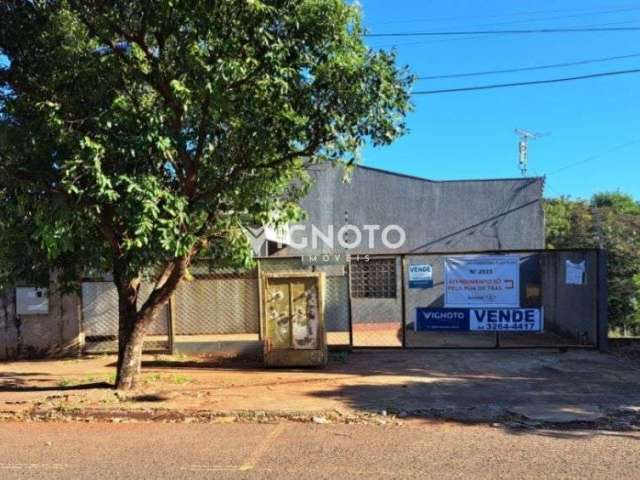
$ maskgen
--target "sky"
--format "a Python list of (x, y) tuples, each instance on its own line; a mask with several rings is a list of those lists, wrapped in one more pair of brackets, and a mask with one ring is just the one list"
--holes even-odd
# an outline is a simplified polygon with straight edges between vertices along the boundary
[[(640, 73), (571, 82), (413, 97), (414, 111), (407, 117), (409, 132), (391, 146), (379, 148), (367, 147), (363, 153), (363, 164), (384, 169), (437, 180), (520, 177), (518, 165), (518, 139), (513, 130), (519, 128), (546, 135), (529, 143), (529, 175), (546, 176), (545, 195), (551, 197), (566, 195), (576, 198), (588, 198), (595, 192), (620, 190), (640, 200)], [(431, 90), (576, 76), (610, 71), (640, 68), (640, 31), (514, 35), (467, 35), (459, 37), (366, 38), (372, 48), (396, 49), (399, 65), (407, 65), (417, 76), (432, 76), (536, 66), (638, 54), (639, 56), (615, 61), (503, 74), (419, 81), (414, 86), (414, 90)], [(397, 33), (401, 32), (594, 27), (640, 27), (640, 0), (357, 0), (362, 7), (364, 24), (370, 33)]]
[[(640, 73), (562, 83), (413, 97), (414, 111), (407, 119), (409, 132), (390, 146), (364, 149), (362, 164), (437, 180), (518, 177), (518, 139), (513, 129), (520, 128), (547, 135), (529, 142), (529, 176), (546, 176), (545, 196), (567, 195), (576, 198), (588, 198), (595, 192), (620, 190), (640, 200)], [(640, 27), (640, 1), (615, 0), (360, 0), (364, 23), (370, 33), (396, 33), (400, 32), (593, 27)], [(640, 31), (495, 36), (368, 38), (367, 43), (373, 48), (397, 49), (399, 64), (408, 66), (415, 75), (432, 76), (545, 65), (636, 54), (640, 54)], [(430, 90), (567, 77), (610, 71), (640, 68), (639, 57), (568, 67), (472, 77), (417, 81), (412, 90)]]

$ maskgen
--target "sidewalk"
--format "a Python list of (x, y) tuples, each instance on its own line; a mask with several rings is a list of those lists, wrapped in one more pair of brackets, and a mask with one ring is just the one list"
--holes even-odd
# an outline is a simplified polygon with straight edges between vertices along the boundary
[(119, 394), (112, 389), (115, 356), (67, 360), (0, 363), (0, 418), (115, 417), (147, 419), (224, 418), (229, 420), (265, 418), (270, 416), (335, 421), (384, 416), (444, 418), (470, 422), (525, 421), (544, 423), (596, 423), (603, 420), (629, 426), (640, 425), (640, 363), (590, 351), (551, 352), (518, 350), (514, 351), (381, 351), (357, 352), (333, 360), (326, 369), (296, 369), (265, 370), (259, 363), (236, 360), (214, 360), (180, 357), (145, 357), (141, 384), (136, 391)]

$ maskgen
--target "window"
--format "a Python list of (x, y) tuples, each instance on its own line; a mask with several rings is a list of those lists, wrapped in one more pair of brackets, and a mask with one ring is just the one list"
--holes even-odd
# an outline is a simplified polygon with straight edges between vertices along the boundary
[(351, 262), (351, 289), (353, 298), (396, 298), (396, 261), (394, 258), (388, 259), (372, 259), (368, 261)]

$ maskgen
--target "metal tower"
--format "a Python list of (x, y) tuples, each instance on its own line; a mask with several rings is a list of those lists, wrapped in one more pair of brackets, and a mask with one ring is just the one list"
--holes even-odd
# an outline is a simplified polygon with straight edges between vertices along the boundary
[(544, 136), (549, 134), (543, 133), (535, 133), (522, 129), (516, 128), (514, 131), (519, 137), (518, 147), (519, 151), (519, 166), (522, 176), (527, 176), (528, 164), (528, 141), (537, 139)]

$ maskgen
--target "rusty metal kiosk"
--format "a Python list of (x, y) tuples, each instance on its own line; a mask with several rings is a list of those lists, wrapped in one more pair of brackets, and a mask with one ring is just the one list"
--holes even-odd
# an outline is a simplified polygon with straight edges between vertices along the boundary
[(328, 359), (328, 353), (324, 320), (324, 272), (279, 272), (277, 273), (263, 273), (261, 277), (262, 317), (261, 325), (264, 342), (264, 361), (266, 366), (275, 367), (326, 366)]

